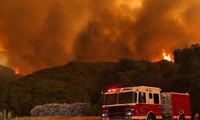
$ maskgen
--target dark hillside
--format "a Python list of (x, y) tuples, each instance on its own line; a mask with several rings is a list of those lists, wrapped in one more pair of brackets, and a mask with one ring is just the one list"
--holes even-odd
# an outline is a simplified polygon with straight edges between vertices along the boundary
[(13, 110), (19, 115), (26, 115), (30, 114), (30, 111), (34, 106), (47, 103), (62, 103), (67, 102), (65, 103), (82, 102), (89, 102), (95, 104), (97, 99), (100, 95), (100, 92), (96, 92), (99, 88), (97, 84), (100, 74), (105, 70), (111, 67), (117, 63), (107, 62), (96, 62), (92, 63), (78, 62), (70, 62), (63, 66), (45, 69), (26, 76), (12, 83), (12, 88), (10, 97), (10, 104)]
[(9, 85), (10, 83), (17, 80), (18, 79), (22, 77), (20, 75), (16, 75), (14, 70), (10, 68), (0, 65), (0, 110), (4, 109), (8, 110), (9, 108), (8, 102), (8, 98), (9, 92), (8, 93)]
[(7, 84), (20, 78), (22, 76), (20, 75), (15, 74), (15, 71), (13, 69), (0, 65), (0, 83), (3, 84)]

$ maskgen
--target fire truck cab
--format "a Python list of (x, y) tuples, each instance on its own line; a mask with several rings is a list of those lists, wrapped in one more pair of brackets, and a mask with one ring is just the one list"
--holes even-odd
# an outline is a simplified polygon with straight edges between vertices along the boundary
[(119, 120), (123, 119), (142, 120), (155, 120), (159, 119), (172, 120), (190, 120), (190, 107), (189, 96), (190, 95), (181, 93), (182, 94), (176, 93), (161, 93), (161, 89), (157, 87), (139, 86), (135, 87), (131, 87), (117, 88), (110, 89), (106, 92), (104, 93), (104, 97), (102, 109), (102, 120)]

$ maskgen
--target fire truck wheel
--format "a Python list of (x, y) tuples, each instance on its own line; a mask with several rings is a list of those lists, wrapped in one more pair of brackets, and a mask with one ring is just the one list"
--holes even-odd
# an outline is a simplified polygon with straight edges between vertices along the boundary
[(185, 115), (180, 115), (179, 120), (186, 120), (184, 116)]
[(156, 116), (153, 114), (149, 114), (147, 118), (147, 120), (156, 120)]

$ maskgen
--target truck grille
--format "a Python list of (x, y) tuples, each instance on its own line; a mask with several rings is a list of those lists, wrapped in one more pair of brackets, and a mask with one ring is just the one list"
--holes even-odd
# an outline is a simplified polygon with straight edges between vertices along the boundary
[(125, 106), (112, 106), (114, 107), (109, 107), (108, 110), (108, 117), (111, 119), (124, 119), (125, 117)]

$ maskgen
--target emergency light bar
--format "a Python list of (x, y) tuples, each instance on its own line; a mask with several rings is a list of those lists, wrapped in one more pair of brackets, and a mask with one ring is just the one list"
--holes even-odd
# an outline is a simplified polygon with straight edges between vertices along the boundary
[(116, 92), (118, 90), (116, 89), (108, 89), (108, 92)]
[(108, 89), (107, 93), (108, 92), (112, 92), (121, 91), (132, 90), (132, 89), (128, 87), (126, 88), (114, 88)]

